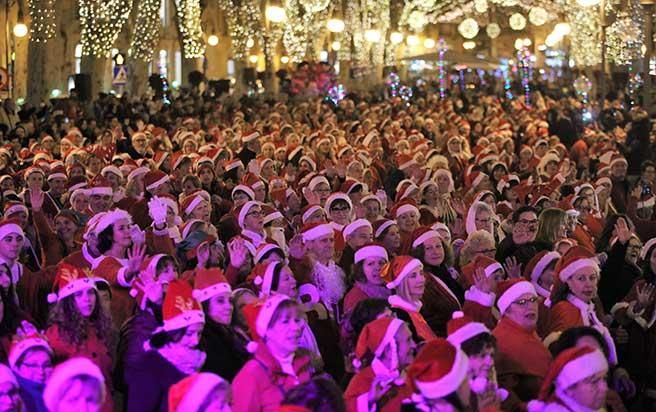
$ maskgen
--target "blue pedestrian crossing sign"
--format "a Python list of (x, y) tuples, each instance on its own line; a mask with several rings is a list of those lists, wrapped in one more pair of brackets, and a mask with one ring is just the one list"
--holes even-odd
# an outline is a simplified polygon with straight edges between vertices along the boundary
[(128, 70), (127, 65), (115, 65), (113, 69), (113, 77), (112, 84), (115, 85), (123, 85), (127, 84), (128, 76)]

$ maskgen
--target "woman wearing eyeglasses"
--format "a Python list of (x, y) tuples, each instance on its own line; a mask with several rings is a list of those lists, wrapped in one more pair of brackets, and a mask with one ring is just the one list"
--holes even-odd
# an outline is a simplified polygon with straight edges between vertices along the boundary
[(557, 283), (552, 293), (552, 304), (550, 312), (550, 318), (549, 335), (544, 339), (547, 347), (557, 339), (559, 333), (572, 327), (590, 326), (600, 331), (607, 341), (609, 352), (609, 360), (612, 364), (617, 363), (617, 356), (614, 342), (608, 330), (602, 320), (606, 317), (601, 306), (595, 304), (600, 271), (598, 262), (592, 251), (576, 246), (569, 249), (559, 260), (556, 266)]
[(52, 374), (53, 370), (53, 352), (45, 338), (39, 335), (33, 334), (26, 336), (17, 338), (14, 342), (9, 357), (9, 363), (15, 375), (20, 388), (20, 396), (24, 403), (27, 411), (34, 412), (45, 412), (47, 411), (43, 398), (43, 393), (45, 388), (45, 384)]

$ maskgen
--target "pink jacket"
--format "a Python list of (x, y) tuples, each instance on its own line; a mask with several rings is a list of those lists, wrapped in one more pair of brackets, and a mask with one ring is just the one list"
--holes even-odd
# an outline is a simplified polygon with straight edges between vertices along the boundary
[(301, 383), (308, 381), (311, 377), (313, 372), (309, 355), (298, 351), (294, 358), (293, 364), (296, 374), (296, 378), (283, 372), (279, 363), (270, 352), (264, 343), (260, 342), (253, 358), (247, 362), (234, 379), (232, 384), (233, 396), (233, 410), (241, 412), (277, 412), (286, 392)]

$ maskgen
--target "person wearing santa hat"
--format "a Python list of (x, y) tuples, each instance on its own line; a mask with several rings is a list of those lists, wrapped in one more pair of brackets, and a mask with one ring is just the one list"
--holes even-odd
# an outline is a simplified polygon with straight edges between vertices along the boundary
[(102, 372), (105, 379), (107, 397), (103, 406), (103, 411), (113, 411), (113, 401), (111, 397), (111, 384), (112, 358), (109, 347), (111, 320), (100, 303), (98, 291), (93, 278), (89, 277), (87, 273), (76, 267), (62, 262), (58, 267), (52, 293), (48, 295), (48, 303), (55, 303), (55, 307), (51, 310), (49, 326), (45, 335), (57, 359), (67, 359), (75, 357), (84, 357), (92, 361)]
[(309, 380), (314, 373), (310, 357), (298, 349), (305, 321), (302, 309), (298, 303), (284, 295), (278, 294), (270, 297), (263, 302), (247, 305), (244, 310), (251, 334), (255, 341), (254, 357), (246, 363), (236, 376), (232, 383), (234, 393), (232, 406), (235, 411), (254, 412), (270, 410), (277, 410), (283, 399), (284, 393), (296, 386)]
[(386, 288), (384, 281), (381, 275), (384, 266), (389, 260), (387, 251), (381, 244), (373, 243), (364, 246), (357, 251), (354, 256), (354, 262), (352, 276), (354, 282), (353, 286), (344, 297), (343, 308), (345, 314), (350, 314), (358, 303), (366, 299), (387, 299), (391, 294), (390, 290)]
[[(411, 389), (405, 382), (405, 369), (409, 366), (413, 359), (416, 346), (412, 338), (412, 334), (406, 323), (398, 318), (385, 316), (377, 319), (365, 325), (358, 338), (355, 350), (354, 364), (357, 372), (350, 382), (344, 393), (344, 398), (347, 406), (346, 410), (355, 412), (376, 410), (381, 411), (400, 411), (402, 401), (411, 395)], [(364, 359), (372, 359), (368, 364), (363, 364)]]
[(504, 409), (519, 407), (537, 396), (538, 392), (552, 359), (551, 355), (536, 333), (538, 317), (538, 297), (532, 284), (522, 279), (512, 279), (500, 282), (497, 286), (497, 305), (501, 318), (491, 334), (496, 338), (498, 351), (495, 360), (500, 387), (509, 391), (510, 395), (504, 403)]
[(618, 153), (612, 155), (610, 162), (610, 178), (612, 182), (611, 198), (613, 206), (616, 208), (619, 213), (625, 213), (626, 211), (627, 200), (629, 196), (631, 186), (627, 178), (628, 163), (624, 157)]
[(532, 283), (539, 297), (538, 327), (537, 331), (538, 335), (544, 338), (548, 332), (551, 301), (551, 293), (554, 282), (555, 268), (557, 262), (561, 256), (558, 252), (548, 251), (542, 251), (534, 256), (528, 263), (523, 272), (524, 278)]
[(392, 218), (397, 222), (401, 237), (401, 245), (407, 245), (414, 230), (419, 227), (419, 223), (420, 213), (413, 201), (407, 200), (409, 201), (403, 201), (395, 205), (390, 212)]
[(412, 243), (408, 246), (410, 255), (420, 260), (422, 264), (426, 279), (425, 291), (421, 299), (422, 303), (421, 312), (433, 331), (443, 337), (446, 333), (446, 323), (454, 311), (461, 310), (464, 299), (464, 290), (456, 279), (460, 276), (454, 269), (450, 267), (448, 262), (451, 252), (449, 248), (441, 238), (438, 232), (426, 226), (421, 226), (412, 233)]
[(349, 197), (344, 193), (338, 192), (330, 195), (325, 202), (324, 209), (328, 218), (336, 231), (342, 231), (351, 221), (353, 213), (353, 205)]
[(393, 294), (388, 298), (388, 302), (400, 318), (406, 320), (412, 325), (413, 337), (416, 341), (427, 341), (435, 338), (435, 333), (426, 322), (420, 311), (422, 304), (421, 299), (425, 290), (425, 276), (423, 272), (423, 265), (419, 260), (406, 255), (401, 255), (393, 258), (385, 267), (382, 274), (387, 288), (393, 291)]
[(374, 240), (382, 244), (385, 248), (389, 256), (392, 257), (400, 253), (402, 243), (400, 230), (396, 220), (380, 219), (372, 224), (373, 230)]
[(249, 201), (236, 210), (235, 212), (239, 226), (241, 229), (240, 237), (244, 239), (251, 252), (251, 256), (255, 254), (255, 250), (263, 243), (264, 243), (267, 237), (266, 231), (264, 229), (264, 221), (262, 213), (262, 208), (260, 203), (255, 201)]
[(365, 219), (357, 219), (343, 228), (342, 232), (345, 242), (345, 246), (342, 252), (338, 265), (344, 270), (347, 279), (351, 280), (351, 273), (354, 262), (354, 254), (363, 246), (373, 240), (373, 228), (370, 222)]
[(168, 393), (169, 405), (169, 412), (202, 412), (206, 411), (223, 412), (231, 412), (231, 391), (229, 382), (214, 374), (210, 373), (198, 373), (189, 376), (177, 383), (171, 386)]
[(36, 333), (32, 333), (22, 336), (15, 336), (9, 355), (9, 364), (16, 377), (17, 382), (20, 388), (20, 395), (28, 411), (43, 412), (47, 411), (43, 399), (43, 394), (47, 380), (49, 379), (53, 371), (53, 352), (45, 337)]
[(412, 385), (413, 393), (403, 410), (414, 411), (466, 411), (470, 406), (470, 391), (468, 375), (469, 360), (463, 351), (442, 338), (437, 338), (428, 342), (420, 349), (411, 365), (407, 369), (408, 382)]
[(591, 326), (599, 330), (607, 341), (610, 355), (609, 359), (612, 364), (616, 364), (618, 360), (614, 341), (609, 331), (597, 314), (598, 311), (603, 317), (603, 308), (596, 307), (594, 301), (597, 296), (597, 291), (600, 270), (598, 261), (592, 252), (578, 245), (569, 249), (558, 261), (555, 268), (557, 279), (552, 292), (552, 304), (550, 311), (549, 335), (545, 339), (545, 345), (549, 345), (557, 339), (559, 333), (571, 327), (584, 326)]
[(567, 349), (562, 352), (555, 358), (543, 383), (537, 401), (530, 402), (528, 406), (530, 411), (551, 411), (555, 412), (578, 411), (594, 411), (605, 410), (606, 398), (608, 390), (607, 377), (609, 367), (605, 355), (597, 349), (584, 346)]
[(385, 212), (384, 202), (388, 201), (387, 200), (387, 196), (388, 195), (384, 194), (384, 201), (378, 196), (378, 193), (374, 194), (370, 194), (366, 195), (362, 198), (360, 202), (363, 208), (365, 213), (364, 217), (372, 223), (382, 219)]
[(99, 175), (97, 176), (91, 181), (90, 186), (87, 192), (89, 200), (89, 208), (85, 212), (88, 216), (92, 216), (97, 213), (109, 211), (112, 207), (113, 203), (113, 190), (110, 182), (105, 178)]
[(471, 401), (475, 402), (476, 410), (500, 409), (500, 403), (507, 398), (508, 392), (498, 387), (496, 370), (494, 364), (494, 358), (496, 350), (496, 340), (487, 327), (481, 323), (476, 322), (464, 313), (459, 311), (453, 313), (452, 317), (447, 326), (448, 335), (446, 339), (456, 347), (461, 349), (469, 358), (469, 381), (472, 394)]
[(206, 358), (206, 354), (198, 348), (206, 318), (200, 305), (193, 297), (192, 289), (186, 281), (174, 280), (169, 285), (164, 300), (162, 311), (163, 324), (157, 328), (144, 346), (146, 352), (126, 377), (127, 396), (126, 404), (128, 412), (147, 411), (168, 411), (168, 391), (172, 385), (184, 378), (199, 371)]
[(197, 270), (194, 281), (193, 297), (201, 304), (205, 314), (206, 322), (201, 338), (201, 347), (206, 348), (207, 358), (203, 366), (202, 371), (214, 373), (231, 382), (237, 373), (247, 361), (249, 356), (246, 346), (248, 342), (247, 326), (241, 324), (241, 322), (231, 300), (231, 287), (220, 269), (216, 268)]
[(106, 408), (107, 400), (110, 396), (106, 389), (107, 385), (106, 378), (98, 367), (89, 359), (81, 357), (76, 357), (59, 364), (54, 370), (46, 385), (43, 396), (44, 402), (48, 412), (85, 411), (93, 412), (112, 411)]

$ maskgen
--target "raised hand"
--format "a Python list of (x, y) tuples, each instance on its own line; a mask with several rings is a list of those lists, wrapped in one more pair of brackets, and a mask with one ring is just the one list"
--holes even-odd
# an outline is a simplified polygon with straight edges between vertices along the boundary
[(197, 259), (197, 267), (205, 269), (207, 267), (210, 257), (210, 247), (207, 243), (199, 247), (196, 255)]
[(465, 203), (462, 199), (452, 199), (452, 206), (458, 215), (463, 217), (466, 216), (467, 210)]
[(308, 188), (306, 186), (302, 191), (305, 198), (309, 205), (316, 205), (320, 204), (320, 200), (318, 195)]
[(623, 244), (625, 244), (630, 240), (632, 233), (629, 228), (624, 218), (619, 218), (615, 225), (615, 231), (619, 241)]
[(493, 276), (486, 276), (484, 269), (480, 267), (478, 267), (473, 275), (474, 279), (474, 284), (479, 291), (486, 293), (492, 293), (496, 288), (496, 283)]
[(306, 249), (303, 241), (302, 236), (297, 234), (290, 240), (289, 245), (289, 252), (290, 256), (300, 260), (304, 257), (306, 253)]
[(656, 289), (653, 284), (645, 284), (641, 287), (636, 287), (637, 301), (640, 308), (645, 308), (654, 302), (655, 297), (656, 297), (655, 293)]
[(148, 202), (148, 206), (149, 214), (156, 226), (160, 227), (166, 223), (167, 211), (167, 205), (159, 197), (155, 196)]
[(140, 269), (142, 263), (145, 257), (146, 248), (146, 244), (138, 244), (134, 243), (132, 247), (128, 249), (128, 261), (127, 268), (129, 273), (138, 273)]
[(235, 238), (228, 243), (228, 247), (230, 259), (230, 265), (236, 268), (240, 268), (247, 262), (247, 258), (249, 253), (244, 240), (240, 238)]
[(521, 271), (521, 263), (518, 263), (516, 258), (513, 256), (509, 256), (511, 257), (506, 258), (505, 262), (503, 266), (507, 276), (511, 279), (519, 278), (522, 276)]

